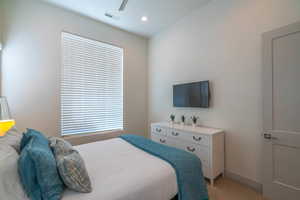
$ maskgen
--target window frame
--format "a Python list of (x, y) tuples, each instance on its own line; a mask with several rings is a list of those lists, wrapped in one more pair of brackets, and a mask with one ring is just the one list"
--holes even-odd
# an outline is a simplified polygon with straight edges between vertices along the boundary
[[(125, 52), (123, 47), (110, 43), (101, 41), (93, 38), (87, 37), (77, 34), (72, 33), (67, 31), (62, 31), (60, 35), (61, 39), (60, 38), (61, 44), (61, 49), (60, 53), (61, 59), (60, 79), (59, 86), (59, 99), (60, 111), (59, 109), (60, 115), (60, 121), (59, 126), (60, 134), (62, 137), (86, 135), (103, 134), (107, 133), (120, 132), (124, 131), (125, 122), (124, 105), (124, 56)], [(122, 128), (111, 129), (101, 130), (86, 132), (86, 131), (70, 133), (66, 134), (63, 133), (63, 124), (62, 119), (63, 121), (62, 108), (62, 82), (64, 78), (64, 59), (63, 48), (64, 50), (63, 43), (63, 35), (65, 34), (70, 35), (76, 37), (81, 38), (85, 40), (89, 40), (96, 43), (100, 43), (106, 46), (111, 46), (111, 47), (120, 49), (122, 51), (121, 62), (121, 82), (120, 80), (121, 86), (120, 84), (121, 89), (122, 107)]]

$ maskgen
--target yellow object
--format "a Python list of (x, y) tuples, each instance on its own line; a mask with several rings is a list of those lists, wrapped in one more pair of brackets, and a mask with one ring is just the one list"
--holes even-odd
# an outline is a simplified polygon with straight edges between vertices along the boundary
[(15, 124), (15, 120), (0, 120), (0, 136), (4, 136), (8, 130), (10, 130)]

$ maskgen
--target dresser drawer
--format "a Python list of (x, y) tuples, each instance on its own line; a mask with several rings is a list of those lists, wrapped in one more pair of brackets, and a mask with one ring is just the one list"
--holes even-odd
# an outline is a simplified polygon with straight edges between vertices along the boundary
[(182, 139), (183, 135), (187, 133), (178, 130), (172, 129), (170, 129), (167, 135), (169, 137), (178, 139)]
[(155, 134), (157, 134), (167, 136), (168, 130), (170, 129), (158, 126), (152, 126), (151, 128), (151, 132)]
[(176, 143), (176, 147), (186, 151), (194, 154), (198, 157), (199, 157), (201, 161), (203, 166), (209, 167), (210, 165), (209, 153), (209, 149), (206, 147), (192, 143), (185, 142), (181, 141)]
[(183, 139), (187, 141), (202, 145), (209, 146), (210, 142), (209, 144), (209, 136), (205, 135), (197, 134), (189, 133), (187, 133), (183, 135), (182, 138)]
[(152, 132), (151, 137), (152, 140), (161, 144), (167, 144), (167, 138), (164, 136), (159, 135), (154, 133), (153, 134)]
[(169, 138), (165, 136), (160, 135), (155, 133), (151, 133), (151, 139), (156, 142), (162, 144), (170, 146), (176, 147), (176, 141), (171, 139), (172, 138)]
[(178, 130), (174, 129), (170, 129), (167, 133), (167, 137), (168, 136), (172, 138), (176, 138), (184, 140), (188, 142), (191, 142), (202, 145), (209, 146), (209, 137), (207, 135), (195, 134), (189, 132), (185, 132)]

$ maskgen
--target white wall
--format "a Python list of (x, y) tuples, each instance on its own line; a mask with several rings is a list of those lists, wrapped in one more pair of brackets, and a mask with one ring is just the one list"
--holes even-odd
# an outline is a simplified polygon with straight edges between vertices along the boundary
[[(168, 120), (169, 113), (176, 113), (178, 121), (180, 114), (192, 115), (194, 114), (200, 116), (200, 123), (209, 126), (222, 128), (226, 130), (226, 167), (228, 171), (260, 183), (260, 170), (262, 115), (261, 74), (261, 37), (262, 33), (300, 20), (300, 0), (231, 0), (221, 1), (213, 0), (208, 5), (192, 13), (167, 30), (153, 38), (150, 42), (149, 57), (149, 122)], [(208, 109), (181, 109), (172, 107), (172, 85), (176, 83), (196, 81), (200, 80), (210, 80), (212, 84), (212, 107)]]
[[(3, 13), (3, 10), (1, 6), (0, 7), (0, 43), (2, 43), (2, 39), (3, 25), (3, 15), (2, 17)], [(0, 53), (0, 58), (1, 56), (1, 51)], [(1, 0), (0, 2), (1, 4)]]
[[(1, 5), (1, 0), (0, 1), (0, 44), (4, 43), (3, 42), (2, 36), (3, 34), (3, 7)], [(2, 52), (0, 49), (0, 74), (1, 72), (1, 62), (2, 56)], [(0, 80), (0, 95), (1, 93), (1, 78)]]
[(60, 117), (60, 75), (61, 65), (60, 50), (61, 32), (66, 31), (105, 42), (111, 43), (124, 48), (124, 108), (125, 132), (144, 135), (147, 122), (147, 101), (146, 97), (147, 93), (146, 89), (147, 81), (147, 66), (148, 40), (139, 36), (114, 28), (110, 26), (65, 10), (51, 6), (40, 1), (34, 0), (3, 0), (5, 28), (4, 31), (4, 39), (5, 47), (3, 52), (2, 67), (3, 71), (2, 76), (2, 95), (7, 96), (11, 109), (13, 115), (16, 119), (17, 127), (21, 129), (28, 127), (34, 128), (43, 131), (49, 135), (59, 135)]

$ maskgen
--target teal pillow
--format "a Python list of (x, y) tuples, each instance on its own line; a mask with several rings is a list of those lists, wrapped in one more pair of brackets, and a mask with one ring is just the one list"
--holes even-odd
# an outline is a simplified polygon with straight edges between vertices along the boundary
[(21, 153), (18, 163), (18, 169), (20, 177), (21, 182), (28, 196), (32, 200), (57, 200), (61, 199), (64, 188), (63, 184), (60, 178), (57, 170), (56, 163), (54, 156), (49, 146), (49, 142), (47, 138), (41, 133), (32, 129), (27, 129), (27, 131), (23, 136), (20, 147)]

